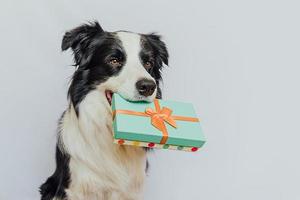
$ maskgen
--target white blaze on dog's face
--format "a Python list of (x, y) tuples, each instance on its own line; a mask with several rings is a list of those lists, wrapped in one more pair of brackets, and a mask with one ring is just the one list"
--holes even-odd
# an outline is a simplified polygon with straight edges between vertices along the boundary
[(78, 67), (73, 76), (69, 91), (69, 96), (74, 107), (77, 113), (80, 102), (93, 90), (97, 90), (104, 94), (110, 104), (111, 102), (112, 94), (117, 93), (129, 100), (135, 101), (139, 100), (152, 101), (155, 97), (160, 98), (160, 93), (159, 82), (161, 79), (161, 70), (164, 64), (168, 65), (168, 53), (165, 44), (160, 40), (160, 36), (153, 34), (141, 34), (123, 31), (113, 32), (107, 32), (103, 30), (97, 22), (89, 24), (85, 24), (67, 32), (64, 36), (62, 43), (62, 50), (73, 49), (75, 64)]
[(125, 60), (123, 64), (122, 68), (119, 73), (115, 76), (110, 77), (106, 82), (100, 85), (102, 87), (106, 87), (106, 91), (112, 91), (113, 93), (117, 93), (129, 100), (135, 101), (138, 100), (152, 101), (156, 97), (157, 91), (156, 81), (155, 80), (146, 69), (144, 65), (152, 65), (149, 63), (144, 63), (141, 57), (142, 45), (142, 39), (140, 34), (133, 33), (129, 32), (117, 32), (116, 35), (120, 41), (124, 54)]

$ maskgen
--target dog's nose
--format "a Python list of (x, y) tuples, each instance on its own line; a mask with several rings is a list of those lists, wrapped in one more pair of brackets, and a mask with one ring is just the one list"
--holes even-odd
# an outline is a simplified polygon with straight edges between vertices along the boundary
[(144, 97), (150, 96), (152, 95), (156, 88), (156, 85), (154, 81), (152, 80), (146, 79), (142, 79), (136, 82), (136, 87), (140, 95), (146, 96)]

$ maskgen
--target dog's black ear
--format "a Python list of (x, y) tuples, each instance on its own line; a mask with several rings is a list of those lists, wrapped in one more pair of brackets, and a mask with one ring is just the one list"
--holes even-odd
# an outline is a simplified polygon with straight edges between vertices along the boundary
[(96, 21), (85, 24), (84, 24), (69, 31), (64, 34), (61, 46), (62, 51), (64, 51), (70, 48), (73, 50), (74, 55), (75, 65), (83, 66), (87, 64), (91, 59), (92, 54), (87, 54), (88, 51), (94, 50), (93, 41), (93, 39), (97, 36), (99, 36), (104, 33), (104, 32), (100, 25), (97, 21)]
[(161, 36), (154, 33), (153, 33), (146, 35), (147, 40), (150, 42), (156, 52), (156, 53), (161, 60), (164, 64), (168, 65), (168, 60), (169, 56), (167, 48), (165, 44), (161, 39)]

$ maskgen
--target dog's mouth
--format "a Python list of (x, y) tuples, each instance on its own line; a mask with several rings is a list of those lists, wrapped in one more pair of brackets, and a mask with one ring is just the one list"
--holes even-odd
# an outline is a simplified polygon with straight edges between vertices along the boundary
[(109, 90), (106, 90), (105, 93), (106, 98), (109, 104), (111, 105), (112, 101), (113, 92)]
[[(110, 90), (106, 90), (105, 93), (106, 98), (109, 104), (111, 105), (112, 103), (112, 99), (114, 92)], [(124, 98), (127, 99), (129, 101), (134, 101), (132, 102), (137, 101), (141, 101), (152, 102), (152, 100), (148, 99), (143, 98), (145, 97), (139, 96), (138, 97), (132, 98)]]

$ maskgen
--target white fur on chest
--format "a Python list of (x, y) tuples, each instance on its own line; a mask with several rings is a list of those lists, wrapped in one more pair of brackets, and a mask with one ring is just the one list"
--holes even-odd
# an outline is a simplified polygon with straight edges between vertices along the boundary
[(67, 193), (68, 199), (73, 200), (86, 199), (91, 200), (108, 199), (140, 199), (145, 176), (146, 158), (146, 154), (143, 149), (129, 146), (121, 146), (113, 144), (112, 131), (112, 115), (110, 107), (103, 92), (100, 87), (96, 90), (90, 92), (80, 104), (79, 109), (79, 118), (77, 118), (73, 105), (65, 113), (61, 127), (61, 148), (70, 155), (70, 169), (71, 181)]

